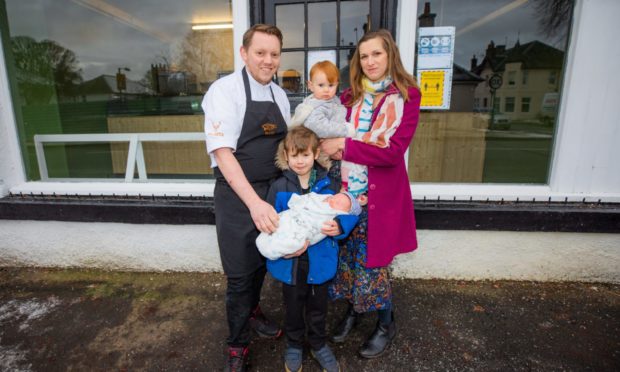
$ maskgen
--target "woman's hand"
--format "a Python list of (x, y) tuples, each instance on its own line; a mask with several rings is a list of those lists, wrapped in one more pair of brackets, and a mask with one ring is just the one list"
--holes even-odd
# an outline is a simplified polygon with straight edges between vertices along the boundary
[(293, 258), (299, 256), (304, 253), (307, 249), (309, 245), (309, 240), (306, 240), (306, 241), (303, 247), (297, 251), (291, 254), (283, 256), (283, 258), (288, 259)]
[(324, 234), (328, 236), (337, 236), (341, 234), (341, 232), (338, 224), (335, 220), (331, 220), (324, 223), (321, 232)]
[(331, 157), (332, 157), (338, 153), (343, 151), (345, 147), (345, 140), (344, 136), (339, 138), (331, 138), (322, 140), (320, 146), (321, 150)]

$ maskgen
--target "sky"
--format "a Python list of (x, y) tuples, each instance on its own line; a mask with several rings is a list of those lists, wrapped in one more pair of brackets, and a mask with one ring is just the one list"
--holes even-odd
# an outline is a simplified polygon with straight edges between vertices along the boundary
[[(149, 69), (151, 64), (174, 60), (180, 48), (180, 44), (191, 28), (191, 23), (227, 21), (232, 19), (229, 0), (124, 0), (6, 0), (10, 34), (31, 36), (37, 40), (50, 39), (75, 52), (80, 63), (85, 81), (103, 74), (115, 74), (118, 68), (129, 68), (128, 78), (139, 81)], [(535, 12), (534, 2), (543, 0), (430, 0), (431, 12), (436, 13), (435, 26), (455, 26), (457, 31), (455, 57), (455, 62), (466, 68), (470, 67), (470, 59), (474, 54), (481, 60), (487, 45), (492, 40), (497, 44), (505, 44), (511, 48), (518, 38), (522, 44), (537, 39), (561, 50), (565, 50), (565, 40), (551, 40), (541, 34)], [(512, 3), (515, 8), (467, 32), (459, 34), (459, 30)], [(116, 17), (92, 8), (103, 8), (126, 15), (133, 27)], [(418, 15), (422, 13), (425, 0), (418, 1)]]

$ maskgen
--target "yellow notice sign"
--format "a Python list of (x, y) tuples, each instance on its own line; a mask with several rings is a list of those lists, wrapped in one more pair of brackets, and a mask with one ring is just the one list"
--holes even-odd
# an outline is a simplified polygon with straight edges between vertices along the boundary
[(430, 108), (443, 106), (445, 71), (437, 70), (432, 70), (428, 71), (420, 71), (420, 86), (422, 95), (421, 102), (421, 106)]

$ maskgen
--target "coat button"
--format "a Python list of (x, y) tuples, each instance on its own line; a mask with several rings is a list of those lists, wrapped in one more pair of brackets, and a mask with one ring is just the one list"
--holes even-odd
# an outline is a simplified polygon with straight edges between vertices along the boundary
[(372, 210), (376, 209), (375, 208), (375, 206), (376, 205), (373, 204), (369, 205), (369, 209)]
[(370, 190), (375, 190), (376, 189), (376, 185), (375, 184), (371, 184), (369, 187)]

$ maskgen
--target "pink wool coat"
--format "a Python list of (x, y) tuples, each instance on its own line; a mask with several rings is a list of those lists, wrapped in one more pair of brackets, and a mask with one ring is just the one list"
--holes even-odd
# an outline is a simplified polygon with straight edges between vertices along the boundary
[[(366, 267), (371, 268), (380, 267), (389, 265), (397, 254), (411, 252), (417, 248), (416, 228), (413, 204), (405, 162), (404, 155), (410, 144), (418, 124), (421, 95), (418, 89), (412, 87), (408, 89), (409, 99), (404, 105), (401, 123), (389, 141), (389, 147), (383, 148), (346, 138), (343, 159), (352, 162), (368, 166), (368, 197), (367, 258)], [(341, 96), (341, 103), (349, 102), (351, 90), (345, 90)], [(374, 111), (372, 118), (373, 123), (385, 100), (385, 96)], [(394, 94), (400, 94), (393, 84), (388, 89), (385, 95)], [(351, 119), (351, 107), (347, 111), (347, 120)]]

